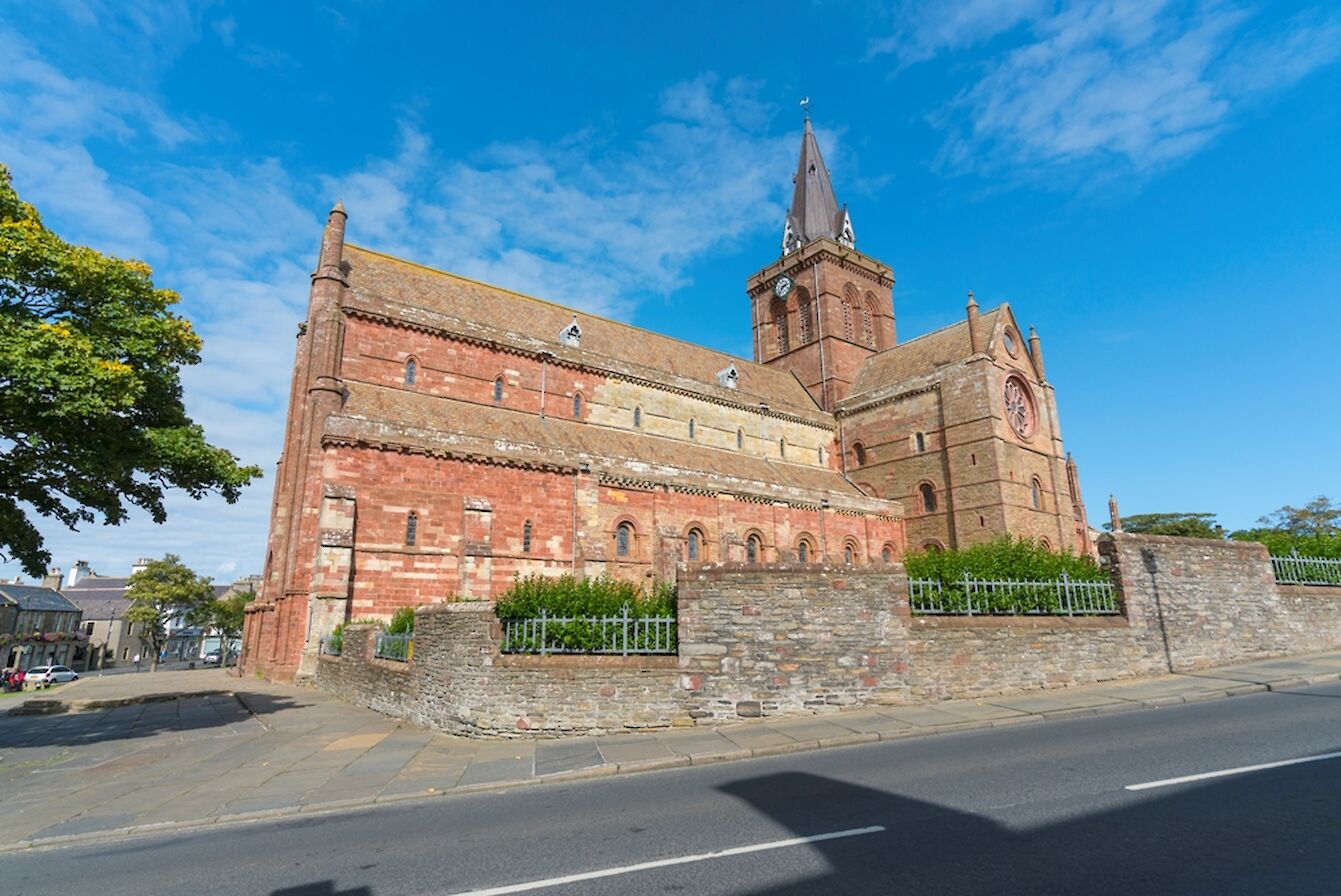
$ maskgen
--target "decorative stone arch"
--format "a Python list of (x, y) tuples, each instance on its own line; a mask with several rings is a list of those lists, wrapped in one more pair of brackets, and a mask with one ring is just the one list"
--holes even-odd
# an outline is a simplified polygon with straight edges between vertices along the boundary
[(403, 384), (407, 386), (415, 386), (418, 375), (419, 367), (419, 362), (415, 355), (410, 355), (405, 362), (403, 370)]
[(922, 548), (923, 552), (939, 553), (945, 550), (943, 543), (938, 539), (929, 539), (923, 543)]
[(898, 561), (901, 557), (901, 553), (896, 545), (891, 542), (885, 542), (882, 546), (880, 554), (882, 563), (890, 564)]
[(880, 343), (880, 335), (876, 326), (879, 304), (875, 294), (868, 289), (864, 294), (864, 299), (862, 307), (864, 329), (867, 346), (877, 350), (883, 347)]
[(630, 515), (621, 515), (613, 520), (609, 535), (612, 547), (612, 554), (616, 561), (635, 561), (641, 556), (640, 549), (640, 537), (636, 520)]
[(743, 543), (745, 547), (745, 562), (754, 564), (763, 563), (766, 543), (762, 532), (756, 528), (751, 528), (744, 533)]
[(706, 562), (710, 560), (706, 527), (698, 521), (693, 521), (686, 526), (683, 535), (684, 546), (683, 555), (686, 562)]
[(1041, 537), (1038, 541), (1039, 546), (1045, 550), (1049, 551), (1053, 550), (1049, 541), (1046, 537)]
[(797, 314), (800, 345), (807, 345), (814, 341), (815, 324), (814, 317), (814, 307), (809, 293), (803, 286), (794, 288), (794, 292), (797, 308)]
[(776, 353), (777, 357), (786, 354), (790, 349), (790, 336), (788, 326), (788, 309), (787, 302), (780, 298), (775, 298), (770, 304), (770, 313), (774, 329)]
[(859, 303), (857, 288), (849, 281), (844, 286), (841, 304), (843, 338), (850, 342), (855, 342), (853, 310)]
[(858, 482), (857, 485), (865, 494), (871, 497), (879, 498), (880, 496), (876, 488), (869, 483), (865, 482)]
[(842, 542), (844, 563), (848, 565), (855, 565), (863, 562), (861, 546), (859, 540), (852, 536), (846, 536)]
[(813, 536), (808, 532), (802, 532), (798, 537), (796, 541), (796, 554), (798, 562), (805, 564), (817, 562), (818, 558), (816, 551), (816, 542)]
[(916, 485), (914, 492), (914, 500), (920, 512), (925, 514), (937, 512), (940, 504), (938, 490), (935, 484), (929, 480), (923, 480)]

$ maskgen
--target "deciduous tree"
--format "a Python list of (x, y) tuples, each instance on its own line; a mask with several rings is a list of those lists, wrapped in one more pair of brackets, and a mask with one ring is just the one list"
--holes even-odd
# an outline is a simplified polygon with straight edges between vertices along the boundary
[[(1216, 522), (1214, 513), (1149, 513), (1122, 517), (1121, 522), (1124, 533), (1149, 534), (1218, 539), (1224, 539), (1225, 530)], [(1111, 528), (1111, 524), (1105, 524), (1105, 528)]]
[(178, 369), (200, 361), (201, 342), (187, 320), (171, 312), (179, 296), (154, 286), (147, 264), (110, 257), (66, 242), (44, 226), (36, 210), (15, 193), (7, 167), (0, 165), (0, 559), (16, 558), (28, 574), (41, 577), (51, 559), (31, 514), (55, 519), (70, 527), (99, 520), (114, 524), (125, 520), (130, 505), (145, 509), (157, 523), (165, 521), (164, 490), (179, 487), (196, 499), (215, 491), (232, 503), (247, 483), (262, 474), (257, 466), (241, 466), (234, 454), (209, 444), (184, 409)]
[(159, 656), (167, 640), (167, 623), (178, 615), (193, 619), (215, 602), (213, 589), (209, 578), (197, 575), (182, 563), (178, 555), (166, 554), (163, 559), (152, 561), (129, 578), (126, 595), (131, 604), (125, 615), (128, 620), (143, 623), (145, 631), (142, 637), (153, 645), (150, 656), (151, 671), (156, 670)]

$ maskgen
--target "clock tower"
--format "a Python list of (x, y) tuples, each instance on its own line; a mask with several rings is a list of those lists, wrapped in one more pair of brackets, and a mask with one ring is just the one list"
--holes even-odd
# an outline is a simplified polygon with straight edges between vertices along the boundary
[(791, 208), (785, 219), (780, 258), (747, 279), (747, 290), (751, 300), (755, 361), (793, 371), (823, 410), (829, 411), (848, 394), (862, 364), (869, 356), (895, 345), (895, 324), (892, 300), (893, 272), (888, 266), (858, 251), (852, 222), (846, 207), (838, 204), (808, 116), (805, 122)]

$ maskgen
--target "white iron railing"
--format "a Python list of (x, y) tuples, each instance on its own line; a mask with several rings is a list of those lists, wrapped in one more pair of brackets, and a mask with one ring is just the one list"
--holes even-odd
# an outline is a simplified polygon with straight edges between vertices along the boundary
[(629, 655), (678, 653), (677, 620), (673, 617), (632, 617), (626, 605), (621, 615), (612, 617), (552, 617), (544, 609), (538, 617), (503, 620), (503, 640), (501, 649), (504, 653), (563, 654), (606, 654)]
[(1341, 585), (1341, 559), (1335, 559), (1301, 556), (1294, 554), (1288, 556), (1271, 556), (1272, 569), (1276, 582), (1282, 584), (1319, 585)]
[(963, 578), (947, 583), (934, 579), (909, 579), (910, 607), (915, 615), (1045, 615), (1072, 616), (1115, 615), (1121, 613), (1112, 582), (1073, 580), (1064, 573), (1056, 580), (992, 580), (975, 578), (966, 572)]

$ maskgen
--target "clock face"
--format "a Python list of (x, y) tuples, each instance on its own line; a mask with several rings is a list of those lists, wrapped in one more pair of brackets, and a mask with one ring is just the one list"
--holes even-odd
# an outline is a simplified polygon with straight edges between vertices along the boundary
[(777, 297), (784, 298), (790, 293), (793, 283), (791, 279), (784, 274), (775, 281), (774, 292)]

